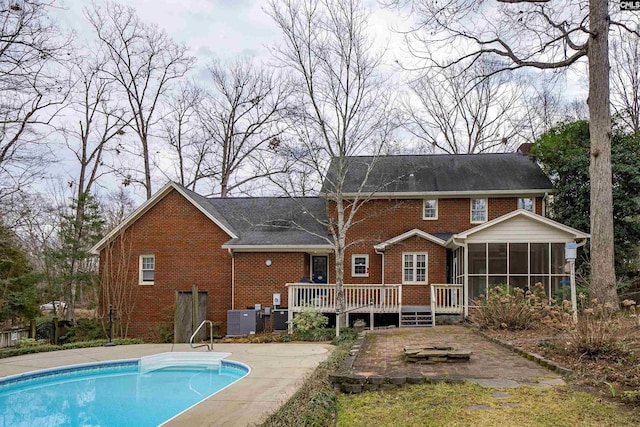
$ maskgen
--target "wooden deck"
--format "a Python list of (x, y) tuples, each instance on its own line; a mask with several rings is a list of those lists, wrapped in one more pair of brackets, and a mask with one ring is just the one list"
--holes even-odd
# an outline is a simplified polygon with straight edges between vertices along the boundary
[[(431, 323), (435, 326), (435, 314), (462, 314), (464, 309), (463, 284), (431, 284), (431, 305), (402, 305), (402, 284), (346, 284), (343, 286), (345, 303), (344, 313), (368, 313), (372, 314), (385, 313), (397, 313), (401, 320), (404, 313), (429, 313)], [(289, 319), (306, 307), (311, 307), (323, 313), (336, 313), (336, 284), (301, 283), (287, 283)]]

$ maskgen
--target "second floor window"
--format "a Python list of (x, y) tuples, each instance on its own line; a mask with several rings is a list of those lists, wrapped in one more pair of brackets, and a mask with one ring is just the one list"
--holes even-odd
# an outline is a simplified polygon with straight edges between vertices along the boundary
[(518, 209), (524, 209), (529, 211), (534, 212), (534, 199), (530, 198), (518, 198)]
[(481, 223), (487, 221), (487, 199), (471, 199), (471, 223)]
[(423, 219), (427, 220), (428, 219), (438, 219), (438, 199), (425, 199), (423, 205)]
[(352, 260), (352, 277), (368, 277), (369, 273), (368, 254), (359, 254), (357, 255), (353, 255)]

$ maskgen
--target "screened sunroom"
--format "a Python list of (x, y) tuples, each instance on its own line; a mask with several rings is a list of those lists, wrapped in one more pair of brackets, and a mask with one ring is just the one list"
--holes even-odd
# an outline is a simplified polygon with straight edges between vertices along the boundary
[(565, 267), (565, 242), (575, 242), (579, 245), (585, 244), (589, 235), (546, 218), (526, 211), (517, 211), (453, 236), (452, 277), (455, 283), (464, 284), (467, 306), (475, 306), (479, 297), (488, 293), (490, 288), (497, 285), (504, 285), (510, 288), (532, 288), (537, 282), (542, 284), (548, 297), (559, 299), (568, 299), (570, 292), (570, 273)]

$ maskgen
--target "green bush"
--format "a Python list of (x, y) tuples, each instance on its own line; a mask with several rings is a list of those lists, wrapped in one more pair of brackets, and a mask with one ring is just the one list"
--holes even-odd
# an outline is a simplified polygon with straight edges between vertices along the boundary
[(294, 317), (291, 321), (294, 332), (305, 334), (316, 329), (325, 328), (328, 323), (328, 318), (312, 307), (304, 307), (299, 314)]
[(33, 338), (22, 338), (17, 341), (16, 347), (19, 348), (24, 348), (35, 347), (44, 345), (48, 344), (48, 340), (37, 340)]
[[(98, 340), (79, 342), (74, 342), (61, 345), (44, 344), (30, 345), (22, 347), (11, 347), (0, 350), (0, 358), (4, 358), (36, 353), (71, 349), (95, 347), (99, 347), (103, 346), (107, 343), (107, 339)], [(143, 344), (143, 341), (139, 339), (114, 339), (113, 342), (118, 345)]]
[(317, 328), (312, 330), (304, 331), (294, 331), (293, 336), (295, 340), (302, 341), (311, 341), (315, 342), (320, 341), (329, 341), (333, 339), (335, 335), (335, 328)]
[(107, 334), (102, 325), (97, 319), (78, 319), (77, 323), (69, 328), (67, 333), (59, 339), (61, 344), (70, 343), (90, 341), (108, 338)]
[(541, 283), (537, 283), (532, 290), (526, 292), (520, 288), (507, 289), (506, 285), (495, 286), (489, 292), (488, 296), (481, 296), (478, 309), (471, 315), (471, 320), (482, 328), (521, 330), (536, 328), (540, 323), (562, 327), (568, 316), (566, 304), (558, 305), (550, 304)]
[(280, 342), (291, 342), (293, 339), (292, 335), (288, 334), (281, 334), (280, 337)]
[(173, 324), (161, 324), (157, 329), (157, 335), (160, 343), (173, 343), (174, 339), (174, 329)]
[(332, 339), (332, 344), (337, 346), (344, 342), (351, 342), (355, 340), (357, 336), (357, 333), (353, 330), (349, 328), (345, 327), (340, 329), (340, 335)]

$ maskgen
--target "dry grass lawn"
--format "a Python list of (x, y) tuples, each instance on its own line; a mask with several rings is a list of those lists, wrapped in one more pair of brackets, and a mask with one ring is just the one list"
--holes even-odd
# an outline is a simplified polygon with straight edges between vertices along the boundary
[(496, 390), (483, 388), (470, 382), (460, 385), (444, 384), (409, 386), (390, 391), (339, 396), (338, 426), (372, 426), (472, 426), (476, 427), (491, 426), (623, 426), (640, 425), (640, 415), (632, 412), (620, 404), (603, 401), (587, 393), (572, 391), (566, 388), (543, 389), (524, 387), (500, 390), (509, 397), (494, 397)]

